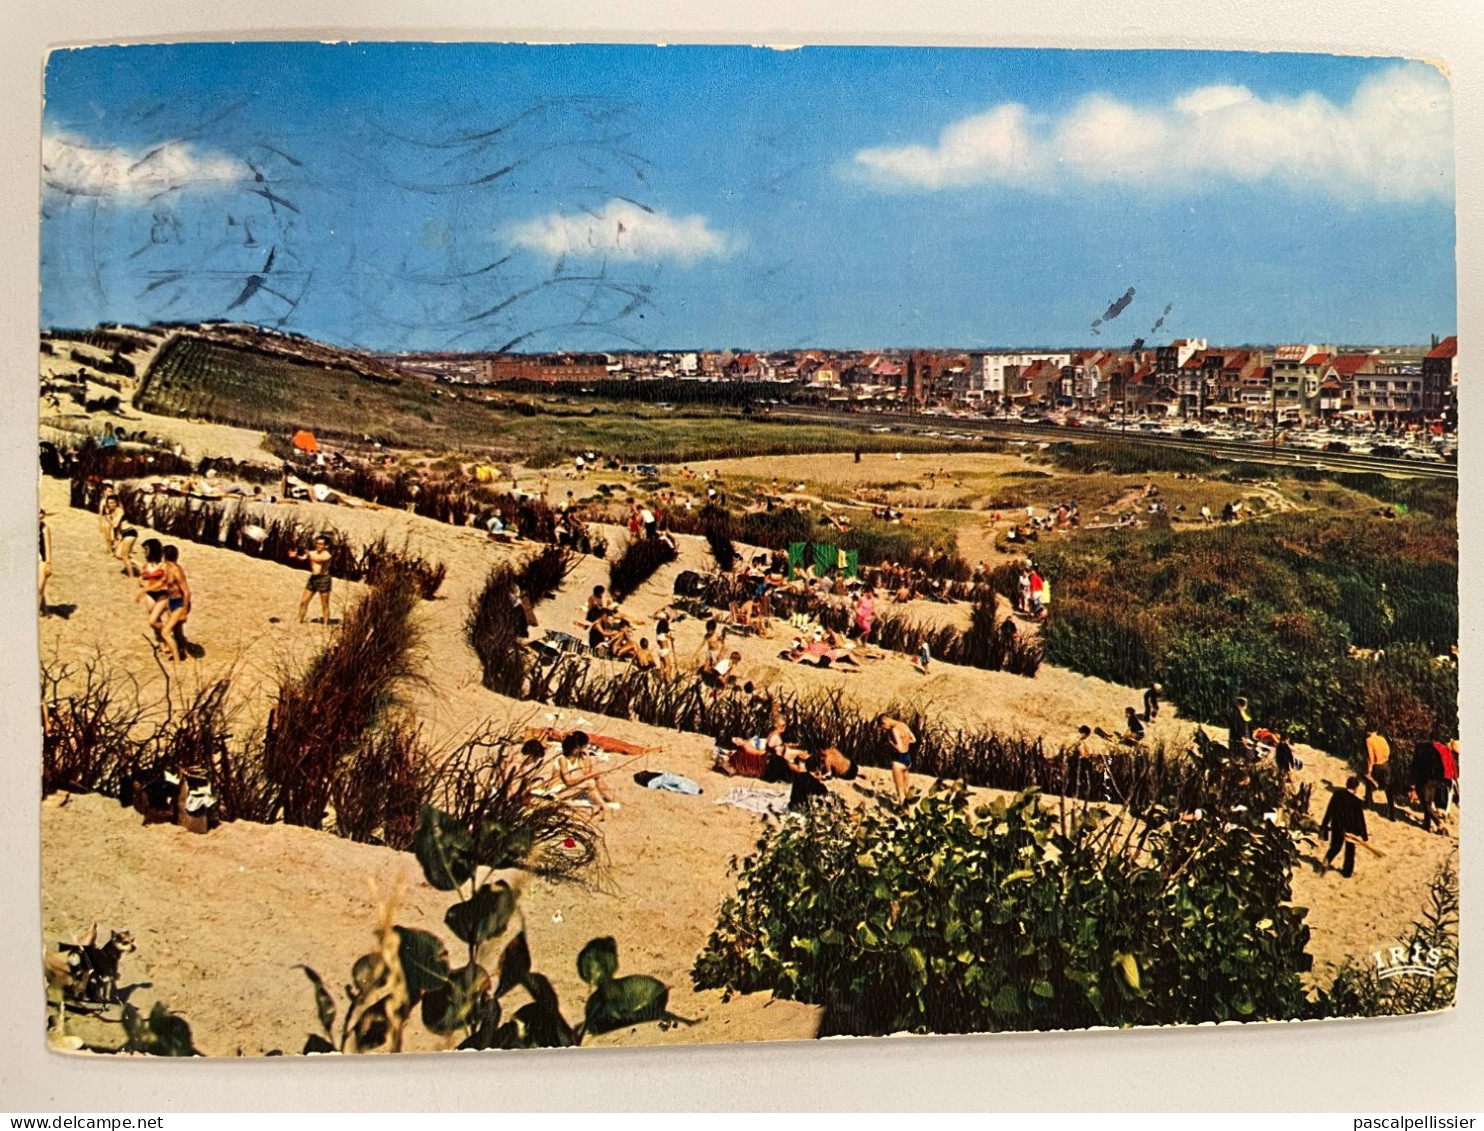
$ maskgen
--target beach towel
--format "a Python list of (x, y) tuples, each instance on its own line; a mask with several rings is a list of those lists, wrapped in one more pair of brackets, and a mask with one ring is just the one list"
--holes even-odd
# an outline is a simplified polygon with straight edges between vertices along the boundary
[(719, 805), (727, 805), (765, 815), (769, 814), (780, 815), (788, 811), (789, 794), (785, 792), (777, 792), (756, 787), (736, 786), (715, 803)]
[(697, 782), (683, 776), (667, 772), (643, 773), (635, 775), (635, 781), (649, 789), (695, 796), (704, 792)]
[(543, 640), (531, 642), (529, 646), (534, 650), (542, 663), (553, 663), (567, 656), (593, 656), (597, 654), (594, 649), (571, 635), (554, 630), (548, 630)]
[(744, 750), (734, 749), (727, 752), (727, 765), (734, 776), (752, 778), (761, 777), (767, 765), (767, 754), (761, 749)]
[[(663, 748), (659, 746), (644, 746), (609, 736), (589, 733), (589, 745), (605, 752), (634, 756), (656, 752)], [(561, 742), (571, 731), (552, 728), (530, 727), (525, 732), (526, 738), (534, 738), (549, 742)]]

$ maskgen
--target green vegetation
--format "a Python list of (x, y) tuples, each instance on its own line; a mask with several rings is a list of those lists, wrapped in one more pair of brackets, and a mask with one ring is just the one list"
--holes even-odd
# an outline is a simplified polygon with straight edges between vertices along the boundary
[[(169, 343), (155, 359), (135, 399), (145, 411), (200, 419), (276, 432), (289, 432), (306, 427), (357, 438), (367, 433), (392, 435), (433, 398), (429, 387), (411, 382), (395, 382), (358, 373), (350, 364), (338, 366), (183, 334)], [(336, 395), (349, 389), (354, 396), (344, 400)]]
[(434, 385), (411, 378), (396, 380), (358, 368), (348, 357), (343, 364), (302, 359), (186, 334), (173, 340), (156, 359), (135, 400), (146, 411), (201, 419), (282, 434), (306, 427), (325, 439), (356, 442), (369, 437), (392, 447), (465, 452), (544, 466), (565, 464), (577, 453), (593, 450), (632, 463), (679, 463), (722, 458), (845, 451), (946, 451), (959, 447), (952, 442), (920, 437), (859, 435), (851, 429), (750, 419), (724, 404), (696, 404), (684, 412), (668, 412), (625, 400), (595, 400), (581, 413), (535, 400), (511, 401), (504, 386), (487, 393)]
[[(1284, 480), (1305, 484), (1333, 484), (1384, 503), (1422, 511), (1439, 518), (1451, 519), (1456, 515), (1457, 481), (1440, 478), (1392, 477), (1374, 472), (1359, 472), (1254, 462), (1233, 462), (1188, 449), (1120, 440), (1102, 440), (1085, 442), (1060, 441), (1051, 445), (1045, 457), (1060, 470), (1083, 474), (1104, 473), (1127, 475), (1167, 472), (1199, 473), (1208, 479), (1234, 482), (1249, 481)], [(1026, 478), (1045, 475), (1034, 471), (1007, 472), (1007, 477)]]
[[(1457, 667), (1445, 657), (1458, 638), (1457, 541), (1452, 524), (1421, 517), (1411, 521), (1284, 515), (1256, 521), (1179, 533), (1154, 530), (1094, 532), (1037, 549), (1037, 564), (1056, 586), (1057, 599), (1043, 634), (1047, 662), (1138, 687), (1158, 679), (1186, 716), (1225, 726), (1238, 694), (1248, 696), (1255, 719), (1343, 755), (1354, 755), (1368, 724), (1404, 744), (1457, 734)], [(1379, 656), (1357, 656), (1351, 648), (1382, 650)], [(1009, 578), (996, 575), (1003, 591)]]
[(1033, 791), (983, 804), (955, 783), (937, 789), (907, 809), (815, 807), (807, 817), (770, 828), (740, 870), (738, 894), (722, 905), (717, 926), (693, 968), (695, 986), (737, 992), (771, 991), (775, 996), (824, 1006), (823, 1035), (1031, 1030), (1295, 1018), (1310, 1010), (1300, 976), (1308, 968), (1306, 910), (1291, 906), (1291, 870), (1299, 855), (1291, 835), (1260, 816), (1278, 805), (1282, 787), (1203, 740), (1195, 755), (1203, 817), (1182, 821), (1179, 811), (1153, 807), (1140, 818), (1090, 807), (1049, 809)]
[[(581, 1043), (585, 1036), (651, 1021), (668, 1021), (668, 986), (648, 975), (617, 976), (617, 946), (613, 938), (593, 938), (577, 956), (578, 973), (591, 988), (582, 1021), (574, 1026), (563, 1015), (555, 991), (546, 977), (534, 971), (523, 920), (519, 919), (517, 891), (495, 873), (520, 866), (531, 850), (530, 839), (496, 822), (461, 820), (427, 806), (422, 811), (413, 847), (426, 880), (433, 888), (459, 896), (444, 916), (448, 929), (463, 946), (462, 965), (455, 966), (447, 943), (430, 932), (391, 924), (389, 911), (377, 932), (379, 947), (356, 960), (345, 988), (346, 1008), (342, 1019), (334, 996), (315, 969), (302, 967), (313, 986), (321, 1032), (309, 1036), (304, 1053), (402, 1051), (404, 1031), (415, 1009), (428, 1031), (456, 1042), (459, 1049), (565, 1048)], [(493, 944), (514, 925), (492, 972), (486, 960)], [(506, 1018), (507, 999), (515, 994), (529, 999)]]
[[(843, 532), (805, 511), (786, 506), (770, 510), (746, 512), (728, 520), (726, 536), (743, 543), (774, 550), (785, 550), (792, 543), (823, 543), (858, 553), (860, 566), (894, 563), (926, 571), (931, 577), (962, 581), (971, 575), (971, 567), (957, 552), (951, 525), (942, 522), (921, 526), (901, 526), (866, 516), (853, 516), (849, 530)], [(714, 520), (706, 518), (704, 512), (691, 516), (673, 514), (666, 517), (670, 528), (676, 532), (708, 535)]]
[(1157, 471), (1166, 472), (1205, 472), (1219, 463), (1210, 456), (1180, 448), (1113, 440), (1086, 442), (1063, 441), (1052, 444), (1046, 454), (1052, 463), (1064, 470), (1085, 473), (1108, 471), (1117, 474), (1138, 474)]

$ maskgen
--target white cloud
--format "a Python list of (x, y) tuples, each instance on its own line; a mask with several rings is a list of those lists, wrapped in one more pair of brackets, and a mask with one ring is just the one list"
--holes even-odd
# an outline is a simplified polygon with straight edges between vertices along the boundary
[(1122, 184), (1157, 190), (1186, 190), (1222, 183), (1277, 183), (1346, 200), (1413, 201), (1451, 197), (1453, 181), (1451, 97), (1447, 81), (1430, 66), (1399, 65), (1365, 80), (1347, 104), (1337, 104), (1313, 92), (1293, 98), (1261, 98), (1242, 85), (1213, 85), (1191, 89), (1165, 105), (1139, 106), (1101, 94), (1089, 96), (1059, 116), (1035, 115), (1019, 104), (1005, 103), (945, 127), (936, 144), (865, 148), (853, 155), (856, 169), (879, 187), (934, 189), (996, 182), (1038, 191), (1069, 183)]
[(1031, 174), (1033, 141), (1026, 107), (1014, 104), (1004, 104), (944, 128), (936, 148), (918, 145), (860, 150), (855, 161), (885, 180), (936, 188), (970, 184), (985, 180), (1015, 180)]
[(221, 154), (199, 151), (185, 142), (169, 142), (138, 152), (96, 145), (76, 136), (60, 132), (48, 132), (42, 139), (43, 184), (48, 191), (105, 198), (138, 199), (152, 197), (164, 191), (193, 189), (242, 181), (250, 173), (244, 163)]
[(671, 259), (690, 262), (706, 258), (724, 258), (738, 248), (738, 239), (712, 229), (704, 215), (675, 216), (621, 199), (611, 199), (598, 212), (553, 213), (511, 226), (505, 233), (510, 243), (554, 257), (567, 256), (578, 258), (607, 257), (625, 260)]
[(1243, 103), (1253, 101), (1255, 97), (1247, 87), (1236, 85), (1213, 85), (1196, 89), (1173, 101), (1174, 108), (1182, 114), (1198, 116), (1228, 108)]

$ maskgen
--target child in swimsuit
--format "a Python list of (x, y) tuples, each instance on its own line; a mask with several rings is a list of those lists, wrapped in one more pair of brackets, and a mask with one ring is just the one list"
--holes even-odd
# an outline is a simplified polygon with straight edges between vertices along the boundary
[(162, 545), (158, 539), (152, 538), (144, 542), (145, 560), (138, 577), (140, 591), (135, 600), (145, 602), (148, 614), (148, 620), (152, 627), (156, 626), (160, 614), (165, 610), (168, 593), (165, 580), (166, 574), (162, 551)]
[(125, 575), (131, 578), (138, 575), (139, 567), (132, 557), (134, 547), (139, 535), (137, 530), (127, 525), (126, 516), (115, 496), (106, 505), (105, 515), (109, 525), (110, 537), (113, 555), (123, 562)]

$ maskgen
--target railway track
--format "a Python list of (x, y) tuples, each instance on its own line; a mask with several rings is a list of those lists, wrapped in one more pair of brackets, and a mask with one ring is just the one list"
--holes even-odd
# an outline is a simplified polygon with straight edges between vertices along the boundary
[(769, 412), (771, 418), (858, 428), (863, 431), (884, 426), (906, 433), (964, 433), (1031, 442), (1050, 442), (1084, 440), (1119, 440), (1194, 452), (1226, 460), (1286, 467), (1307, 467), (1322, 470), (1380, 473), (1387, 476), (1457, 480), (1456, 464), (1379, 457), (1356, 453), (1322, 452), (1262, 443), (1211, 438), (1199, 439), (1153, 435), (1141, 431), (1085, 425), (1073, 428), (988, 420), (925, 417), (902, 414), (859, 414), (793, 407), (779, 407)]

